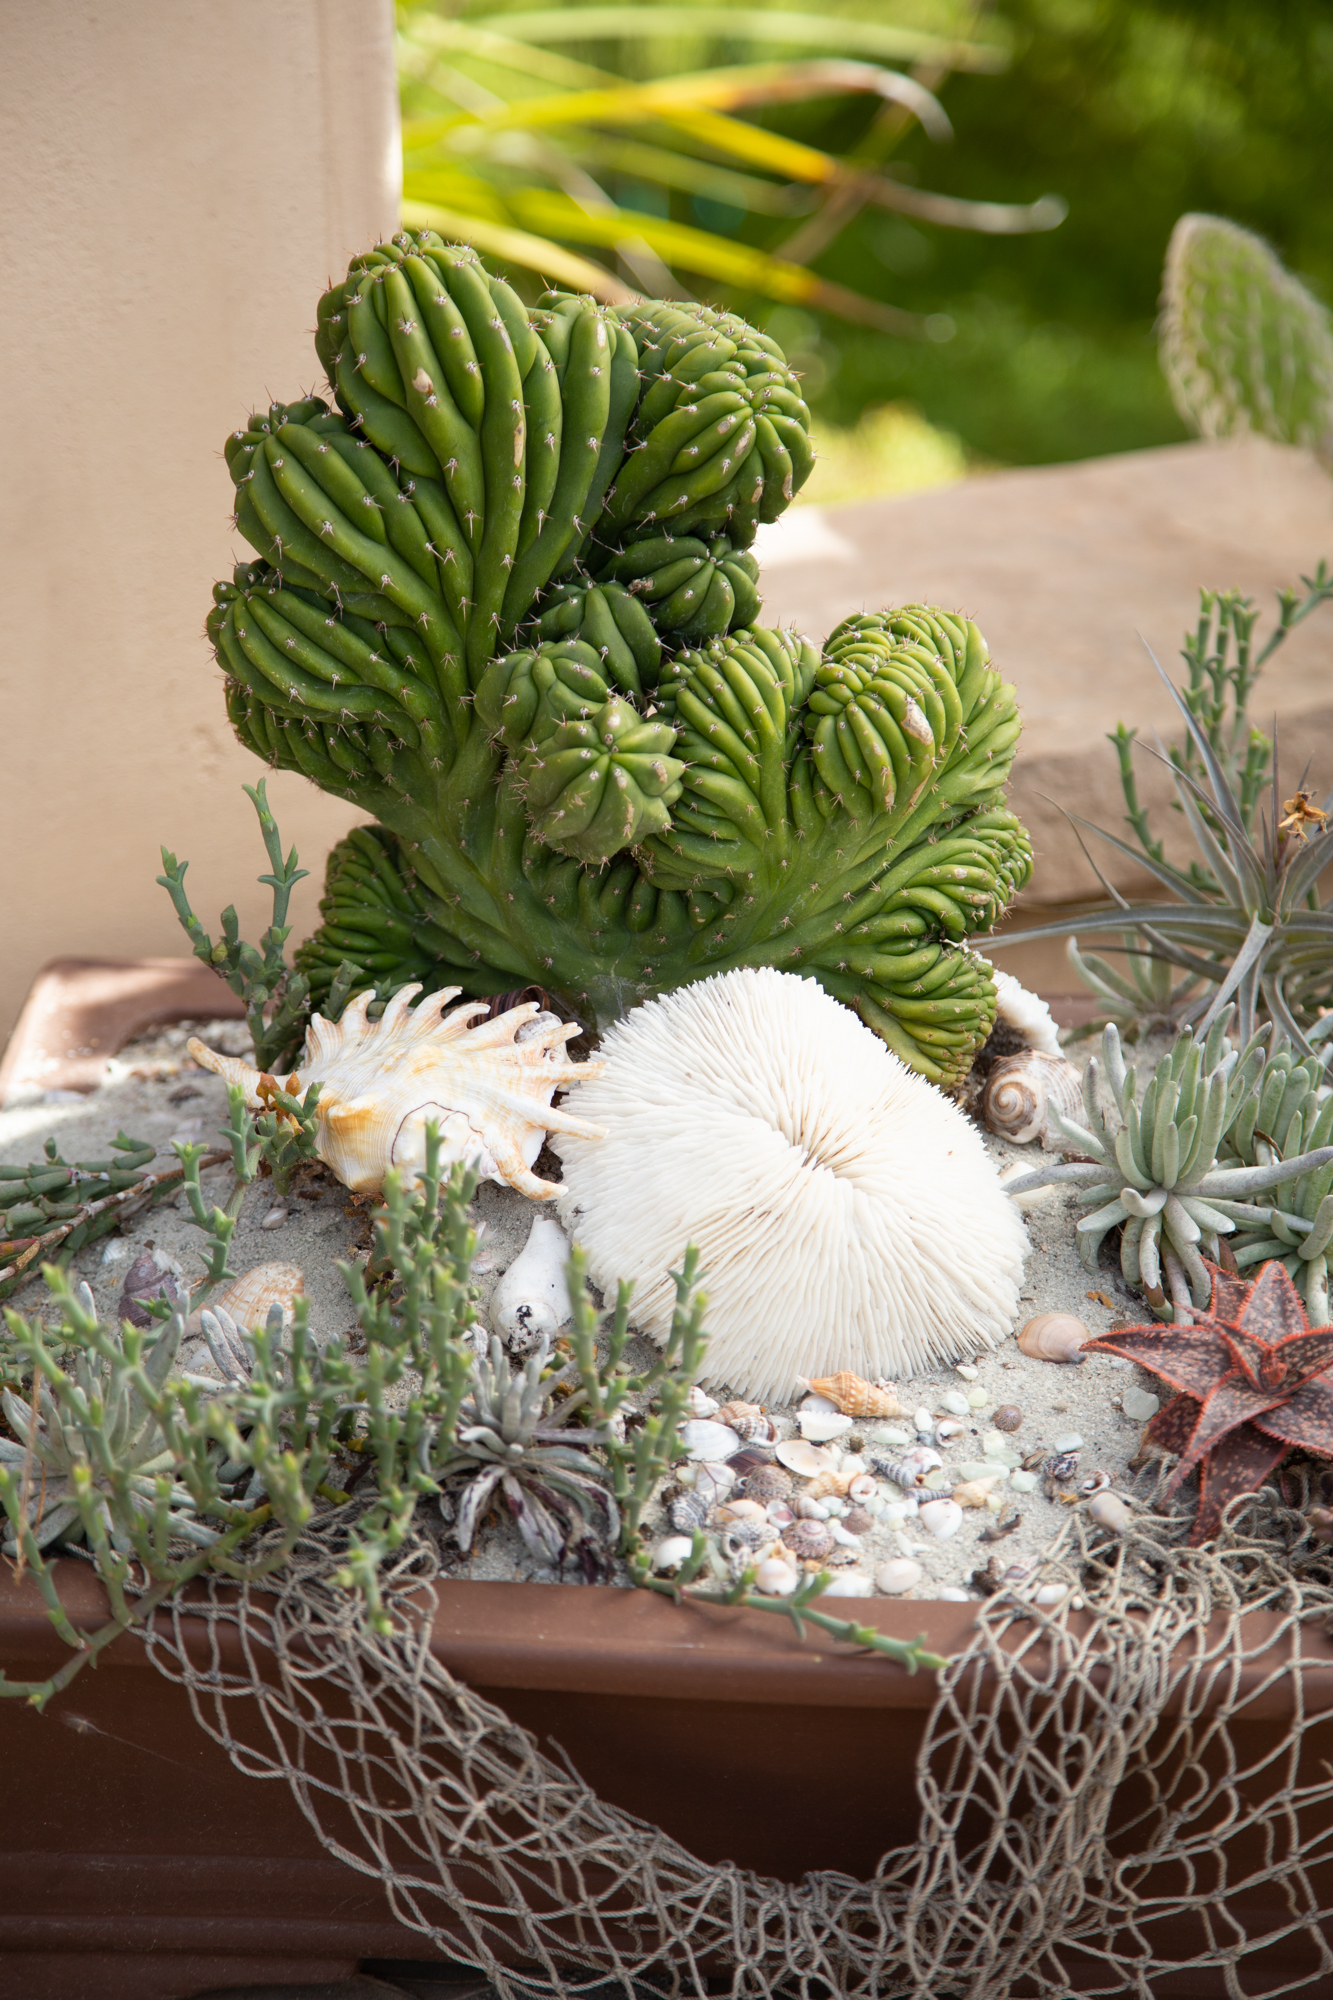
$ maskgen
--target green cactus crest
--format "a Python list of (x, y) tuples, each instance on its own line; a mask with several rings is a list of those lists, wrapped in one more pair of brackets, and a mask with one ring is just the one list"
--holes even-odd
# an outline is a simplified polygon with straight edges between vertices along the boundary
[(332, 851), (319, 929), (297, 956), (317, 1008), (352, 984), (388, 994), (409, 980), (489, 995), (535, 981), (588, 1022), (604, 1022), (659, 991), (745, 963), (814, 975), (918, 1070), (947, 1083), (965, 1070), (995, 1015), (992, 976), (962, 941), (994, 923), (1031, 870), (1029, 839), (1003, 800), (1019, 726), (1012, 691), (990, 667), (984, 638), (966, 618), (918, 605), (845, 620), (820, 651), (791, 632), (763, 628), (751, 541), (787, 505), (812, 468), (808, 408), (778, 346), (733, 315), (678, 301), (614, 308), (555, 293), (530, 310), (468, 250), (427, 232), (378, 246), (320, 301), (316, 345), (338, 407), (313, 396), (255, 417), (226, 444), (241, 531), (259, 556), (217, 587), (209, 626), (236, 735), (270, 765), (295, 770), (374, 815)]

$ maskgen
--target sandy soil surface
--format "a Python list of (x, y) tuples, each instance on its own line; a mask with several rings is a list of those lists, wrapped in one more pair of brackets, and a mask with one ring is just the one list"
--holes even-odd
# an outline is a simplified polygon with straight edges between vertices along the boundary
[[(1120, 1408), (1126, 1389), (1151, 1390), (1151, 1380), (1130, 1365), (1099, 1354), (1071, 1367), (1030, 1359), (1011, 1338), (976, 1363), (972, 1378), (946, 1368), (898, 1385), (903, 1403), (961, 1423), (957, 1434), (936, 1444), (952, 1482), (1005, 1446), (1010, 1457), (1033, 1462), (1063, 1451), (1077, 1451), (1079, 1480), (1099, 1470), (1121, 1487), (1143, 1427)], [(168, 1163), (173, 1139), (212, 1139), (227, 1115), (224, 1085), (192, 1063), (184, 1044), (193, 1031), (228, 1054), (247, 1052), (245, 1030), (235, 1022), (186, 1024), (157, 1032), (122, 1053), (95, 1094), (74, 1100), (48, 1098), (0, 1112), (0, 1164), (39, 1159), (50, 1135), (68, 1161), (98, 1157), (119, 1131), (154, 1142)], [(304, 1275), (316, 1334), (358, 1339), (353, 1311), (337, 1263), (368, 1243), (367, 1209), (321, 1168), (302, 1173), (297, 1190), (279, 1205), (266, 1179), (249, 1190), (231, 1258), (238, 1272), (271, 1261), (297, 1265)], [(911, 1596), (972, 1590), (971, 1573), (996, 1559), (1001, 1567), (1033, 1561), (1057, 1528), (1069, 1502), (1045, 1494), (1038, 1468), (1035, 1491), (1014, 1491), (1033, 1477), (1015, 1466), (994, 1492), (1000, 1508), (967, 1509), (956, 1532), (939, 1540), (910, 1515), (878, 1519), (856, 1548), (839, 1551), (847, 1567), (871, 1575), (885, 1559), (905, 1556), (921, 1565), (922, 1575)], [(1022, 1321), (1046, 1311), (1073, 1312), (1094, 1335), (1147, 1317), (1106, 1258), (1095, 1276), (1083, 1268), (1074, 1243), (1074, 1200), (1054, 1191), (1039, 1198), (1026, 1217), (1031, 1246), (1023, 1292)], [(141, 1249), (155, 1248), (178, 1262), (186, 1282), (198, 1280), (200, 1235), (179, 1195), (84, 1251), (75, 1264), (106, 1316), (115, 1316), (125, 1273)], [(497, 1280), (523, 1246), (536, 1209), (521, 1194), (487, 1184), (478, 1193), (474, 1212), (485, 1225), (474, 1270), (484, 1312)], [(555, 1572), (537, 1567), (512, 1528), (493, 1519), (472, 1556), (452, 1563), (459, 1575), (555, 1580)], [(858, 1425), (831, 1448), (893, 1457), (918, 1440), (911, 1420)], [(998, 1167), (1038, 1164), (1040, 1151), (987, 1137)], [(229, 1165), (206, 1173), (205, 1190), (221, 1204), (231, 1189)], [(39, 1280), (12, 1302), (33, 1313), (51, 1311)], [(1021, 1411), (1019, 1427), (1001, 1435), (991, 1420), (1001, 1404)], [(772, 1412), (781, 1432), (795, 1435), (799, 1412), (794, 1406)], [(666, 1506), (657, 1506), (647, 1522), (654, 1537), (671, 1532)], [(976, 1406), (956, 1415), (944, 1400), (972, 1392)], [(879, 1497), (900, 1510), (901, 1492), (883, 1481)], [(558, 1178), (559, 1166), (548, 1152), (540, 1168)]]

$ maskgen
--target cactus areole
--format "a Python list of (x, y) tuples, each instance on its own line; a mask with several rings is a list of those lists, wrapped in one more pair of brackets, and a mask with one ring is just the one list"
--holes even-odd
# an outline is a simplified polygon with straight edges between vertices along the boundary
[(731, 967), (767, 964), (818, 978), (920, 1072), (946, 1082), (964, 1072), (995, 1015), (993, 979), (962, 940), (991, 926), (1031, 871), (1030, 843), (1003, 798), (1019, 726), (1013, 698), (968, 619), (916, 604), (844, 621), (820, 650), (790, 631), (764, 628), (750, 544), (760, 523), (776, 519), (810, 472), (809, 413), (778, 345), (731, 314), (677, 301), (610, 307), (555, 293), (530, 310), (468, 250), (425, 232), (376, 247), (320, 300), (316, 346), (338, 407), (316, 397), (273, 407), (227, 441), (239, 529), (259, 555), (218, 588), (209, 624), (234, 729), (248, 748), (373, 814), (331, 853), (320, 928), (298, 955), (319, 1007), (341, 969), (340, 991), (454, 984), (484, 996), (534, 980), (588, 1022), (604, 1023), (653, 994)]

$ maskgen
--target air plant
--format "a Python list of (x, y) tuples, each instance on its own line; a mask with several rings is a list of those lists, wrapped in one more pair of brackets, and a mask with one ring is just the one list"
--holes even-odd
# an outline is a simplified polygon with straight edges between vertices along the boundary
[(1290, 1449), (1302, 1448), (1321, 1458), (1333, 1458), (1333, 1379), (1325, 1371), (1333, 1357), (1333, 1325), (1311, 1328), (1292, 1280), (1279, 1262), (1268, 1262), (1253, 1283), (1219, 1269), (1210, 1269), (1211, 1292), (1206, 1310), (1174, 1327), (1146, 1326), (1122, 1328), (1086, 1343), (1085, 1351), (1111, 1352), (1150, 1371), (1178, 1391), (1148, 1423), (1143, 1442), (1179, 1458), (1165, 1491), (1173, 1494), (1196, 1469), (1200, 1472), (1200, 1500), (1189, 1542), (1195, 1547), (1218, 1533), (1226, 1506), (1240, 1495), (1256, 1491)]
[[(1284, 801), (1269, 740), (1248, 726), (1246, 706), (1260, 667), (1295, 626), (1333, 595), (1333, 577), (1322, 562), (1314, 576), (1302, 578), (1307, 593), (1281, 592), (1279, 623), (1257, 656), (1250, 652), (1255, 615), (1249, 601), (1231, 593), (1203, 593), (1199, 626), (1184, 650), (1190, 669), (1189, 687), (1177, 690), (1153, 659), (1186, 725), (1182, 743), (1167, 757), (1179, 806), (1199, 851), (1186, 869), (1169, 862), (1138, 798), (1131, 756), (1136, 733), (1119, 726), (1115, 736), (1127, 813), (1138, 847), (1068, 812), (1068, 819), (1153, 874), (1177, 900), (1133, 905), (1097, 870), (1114, 908), (988, 941), (988, 949), (1073, 933), (1133, 934), (1139, 957), (1197, 979), (1206, 990), (1194, 1001), (1178, 988), (1169, 998), (1175, 1013), (1205, 1034), (1234, 996), (1242, 1042), (1248, 1042), (1261, 1018), (1270, 1018), (1305, 1055), (1312, 1052), (1308, 1029), (1333, 1002), (1333, 902), (1320, 902), (1317, 884), (1333, 858), (1333, 827), (1304, 782)], [(1132, 1005), (1135, 990), (1094, 959), (1095, 980)]]
[[(1054, 1114), (1071, 1147), (1086, 1159), (1044, 1166), (1006, 1185), (1011, 1195), (1050, 1185), (1068, 1185), (1091, 1211), (1075, 1227), (1084, 1266), (1095, 1272), (1101, 1243), (1114, 1227), (1121, 1227), (1120, 1264), (1126, 1283), (1143, 1291), (1157, 1315), (1178, 1319), (1207, 1305), (1212, 1283), (1204, 1258), (1221, 1258), (1219, 1239), (1233, 1234), (1237, 1225), (1230, 1206), (1333, 1164), (1333, 1145), (1264, 1164), (1248, 1164), (1222, 1152), (1225, 1137), (1262, 1076), (1266, 1057), (1260, 1035), (1235, 1050), (1226, 1037), (1230, 1009), (1214, 1023), (1204, 1042), (1182, 1032), (1138, 1099), (1136, 1070), (1126, 1067), (1114, 1023), (1104, 1030), (1102, 1066), (1093, 1058), (1086, 1067), (1083, 1086), (1086, 1127)], [(1109, 1113), (1101, 1101), (1103, 1076), (1112, 1102)]]

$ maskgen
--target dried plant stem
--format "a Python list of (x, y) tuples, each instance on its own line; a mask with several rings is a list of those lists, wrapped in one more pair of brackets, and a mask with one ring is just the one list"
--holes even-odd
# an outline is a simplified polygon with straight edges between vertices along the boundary
[[(76, 1213), (48, 1232), (29, 1238), (14, 1238), (0, 1248), (11, 1251), (22, 1245), (19, 1255), (0, 1270), (0, 1297), (9, 1297), (32, 1277), (77, 1228), (112, 1214), (119, 1220), (134, 1212), (132, 1205), (142, 1200), (149, 1207), (177, 1189), (185, 1169), (179, 1165), (145, 1176), (131, 1187), (83, 1205)], [(206, 1153), (197, 1163), (200, 1172), (225, 1162), (231, 1155), (227, 1152)]]

